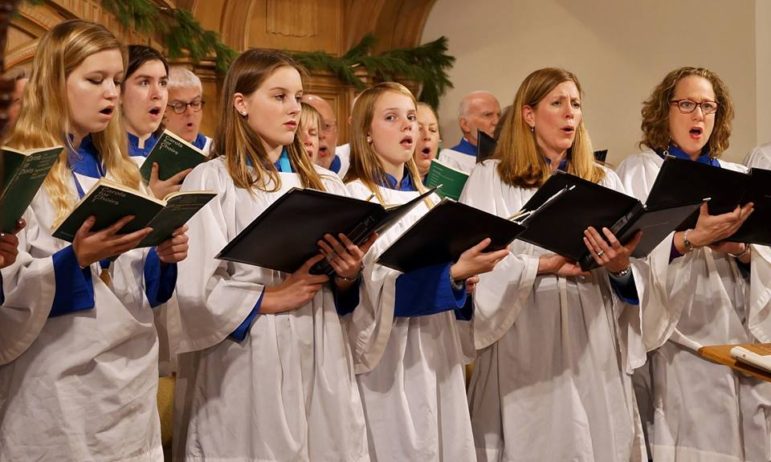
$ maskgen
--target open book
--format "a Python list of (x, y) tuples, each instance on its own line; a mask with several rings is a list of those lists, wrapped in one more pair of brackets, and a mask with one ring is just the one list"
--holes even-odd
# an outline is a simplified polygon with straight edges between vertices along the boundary
[(436, 193), (443, 197), (448, 197), (455, 200), (459, 199), (466, 182), (469, 176), (467, 173), (446, 165), (433, 158), (426, 179), (426, 186), (432, 188), (438, 188)]
[(16, 224), (33, 199), (57, 159), (63, 148), (62, 146), (51, 147), (24, 151), (3, 147), (1, 160), (2, 164), (2, 179), (0, 197), (0, 232), (11, 232), (16, 228)]
[(158, 174), (160, 180), (165, 180), (178, 173), (189, 168), (193, 168), (207, 159), (204, 152), (188, 142), (168, 130), (164, 130), (151, 151), (140, 168), (140, 172), (145, 182), (149, 182), (151, 174), (153, 162), (158, 163), (159, 169)]
[[(757, 168), (750, 169), (749, 174), (711, 166), (688, 160), (667, 156), (652, 187), (647, 203), (652, 206), (663, 207), (678, 203), (697, 202), (709, 198), (709, 212), (714, 215), (732, 211), (739, 205), (743, 205), (749, 202), (754, 202), (754, 211), (740, 229), (726, 240), (771, 246), (771, 171)], [(682, 230), (694, 227), (698, 216), (698, 211), (677, 228)]]
[[(294, 272), (312, 257), (319, 254), (318, 242), (328, 233), (336, 237), (343, 232), (354, 244), (361, 245), (374, 232), (383, 233), (435, 190), (430, 190), (404, 204), (388, 207), (377, 203), (310, 189), (292, 188), (267, 208), (220, 251), (216, 258), (238, 262), (289, 273)], [(315, 274), (332, 274), (333, 270), (324, 259), (311, 270)]]
[(91, 231), (98, 231), (108, 227), (127, 215), (133, 215), (135, 218), (124, 226), (118, 233), (127, 234), (149, 226), (154, 229), (137, 247), (155, 246), (170, 238), (174, 230), (184, 224), (217, 194), (212, 191), (182, 191), (170, 194), (163, 199), (158, 199), (103, 178), (96, 183), (54, 231), (53, 236), (71, 242), (84, 221), (90, 216), (94, 216), (96, 221)]
[(698, 209), (701, 203), (673, 203), (668, 206), (655, 207), (643, 204), (636, 198), (557, 170), (523, 207), (525, 211), (536, 209), (557, 191), (567, 187), (571, 188), (569, 200), (559, 201), (525, 223), (527, 228), (518, 238), (575, 260), (586, 271), (597, 266), (583, 242), (584, 231), (592, 225), (602, 236), (602, 227), (608, 227), (622, 244), (628, 243), (639, 230), (643, 232), (642, 239), (633, 254), (637, 258), (646, 256), (669, 234)]

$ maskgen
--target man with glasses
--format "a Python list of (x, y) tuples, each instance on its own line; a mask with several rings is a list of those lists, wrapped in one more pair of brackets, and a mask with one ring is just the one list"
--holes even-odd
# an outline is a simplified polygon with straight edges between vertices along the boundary
[(205, 103), (202, 98), (202, 84), (200, 78), (186, 68), (178, 66), (172, 66), (169, 72), (168, 87), (168, 106), (164, 114), (164, 124), (167, 129), (199, 148), (208, 155), (212, 139), (199, 132), (203, 114), (202, 110)]
[(323, 98), (319, 96), (311, 94), (306, 94), (302, 96), (302, 102), (308, 104), (318, 111), (321, 117), (319, 136), (319, 150), (316, 163), (320, 166), (336, 173), (342, 178), (347, 170), (349, 161), (347, 156), (340, 156), (336, 153), (338, 134), (337, 118), (331, 105)]

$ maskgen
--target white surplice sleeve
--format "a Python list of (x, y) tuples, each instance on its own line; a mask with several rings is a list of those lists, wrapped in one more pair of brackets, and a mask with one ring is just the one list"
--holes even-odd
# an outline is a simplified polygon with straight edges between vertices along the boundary
[(247, 266), (216, 259), (216, 255), (236, 234), (236, 209), (235, 187), (224, 169), (217, 169), (218, 162), (208, 162), (198, 166), (185, 179), (181, 190), (214, 190), (218, 195), (197, 213), (188, 223), (189, 249), (187, 259), (178, 264), (178, 276), (177, 291), (179, 308), (177, 317), (170, 328), (170, 336), (177, 352), (182, 353), (200, 350), (216, 345), (228, 337), (252, 313), (261, 297), (265, 286), (254, 282), (250, 274), (253, 270)]
[[(514, 323), (530, 297), (536, 278), (540, 257), (523, 253), (521, 241), (515, 240), (510, 247), (510, 254), (499, 263), (492, 272), (482, 274), (474, 294), (474, 312), (472, 321), (475, 349), (480, 350), (492, 344), (502, 337)], [(486, 161), (474, 169), (467, 182), (459, 201), (498, 216), (507, 217), (518, 211), (506, 209), (503, 203), (497, 200), (502, 197), (501, 190), (504, 186), (496, 173), (497, 162)]]
[(15, 263), (2, 270), (4, 302), (0, 309), (0, 365), (9, 363), (18, 357), (34, 342), (47, 320), (53, 303), (55, 292), (55, 276), (52, 258), (34, 258), (28, 251), (28, 242), (40, 233), (39, 225), (32, 209), (28, 208), (24, 215), (27, 226), (19, 232), (19, 252)]
[[(394, 322), (394, 317), (396, 298), (396, 281), (401, 273), (376, 263), (377, 258), (391, 244), (385, 240), (395, 240), (386, 235), (379, 238), (365, 256), (363, 263), (362, 279), (363, 283), (360, 290), (360, 303), (350, 316), (348, 328), (356, 374), (364, 373), (372, 370), (377, 366), (386, 348)], [(370, 191), (359, 182), (347, 184), (349, 194), (354, 198), (365, 199), (370, 196)], [(386, 234), (397, 232), (394, 228), (400, 227), (398, 223)]]

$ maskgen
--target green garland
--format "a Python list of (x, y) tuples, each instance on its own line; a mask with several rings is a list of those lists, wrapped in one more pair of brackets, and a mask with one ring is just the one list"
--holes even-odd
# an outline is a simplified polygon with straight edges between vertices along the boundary
[(293, 57), (307, 68), (313, 70), (327, 70), (343, 82), (361, 90), (367, 85), (356, 75), (356, 69), (360, 67), (366, 68), (370, 76), (376, 81), (388, 81), (398, 79), (405, 79), (417, 82), (421, 89), (419, 99), (435, 108), (438, 107), (440, 97), (453, 86), (446, 71), (453, 67), (455, 58), (447, 54), (447, 38), (443, 36), (436, 40), (413, 48), (393, 49), (376, 56), (370, 54), (376, 40), (373, 34), (369, 34), (340, 58), (321, 51), (292, 53)]
[[(447, 54), (447, 38), (443, 36), (432, 42), (413, 48), (393, 49), (376, 56), (370, 54), (376, 40), (373, 34), (369, 34), (340, 58), (325, 52), (296, 52), (291, 55), (309, 70), (326, 70), (338, 77), (343, 82), (361, 90), (365, 88), (365, 84), (356, 74), (356, 69), (365, 68), (374, 81), (388, 81), (398, 79), (406, 79), (418, 83), (421, 89), (419, 98), (433, 107), (438, 107), (440, 97), (453, 86), (448, 77), (447, 71), (454, 65), (455, 58)], [(101, 0), (102, 7), (114, 15), (122, 26), (150, 35), (158, 34), (166, 48), (168, 57), (174, 59), (186, 54), (196, 63), (214, 54), (217, 72), (224, 74), (230, 63), (238, 54), (220, 40), (218, 34), (204, 29), (189, 10), (160, 7), (154, 0)], [(26, 0), (28, 4), (39, 5), (44, 4), (46, 0)]]
[[(167, 56), (172, 59), (182, 57), (186, 53), (196, 64), (214, 54), (216, 71), (223, 74), (227, 71), (231, 61), (238, 55), (235, 51), (220, 41), (218, 34), (204, 29), (189, 11), (182, 9), (163, 8), (151, 0), (101, 0), (102, 7), (108, 12), (114, 15), (122, 26), (150, 35), (158, 34), (166, 49)], [(43, 5), (46, 0), (26, 0), (30, 5)]]

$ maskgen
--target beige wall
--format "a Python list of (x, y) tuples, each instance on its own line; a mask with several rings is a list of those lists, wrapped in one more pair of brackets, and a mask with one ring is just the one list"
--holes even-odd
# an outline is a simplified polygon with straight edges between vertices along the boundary
[(683, 65), (704, 66), (716, 71), (730, 88), (736, 110), (731, 146), (724, 158), (740, 162), (748, 150), (761, 141), (771, 140), (771, 27), (771, 3), (764, 0), (729, 1), (714, 0), (488, 0), (473, 2), (465, 0), (437, 0), (424, 28), (423, 43), (444, 35), (449, 38), (449, 52), (458, 59), (450, 77), (455, 86), (442, 100), (439, 114), (445, 147), (454, 145), (460, 137), (457, 121), (457, 104), (464, 93), (479, 89), (489, 90), (497, 95), (503, 106), (510, 104), (520, 82), (530, 71), (547, 66), (565, 67), (577, 74), (585, 90), (584, 115), (595, 148), (609, 148), (609, 161), (616, 164), (625, 156), (635, 151), (640, 137), (640, 104), (668, 71)]

